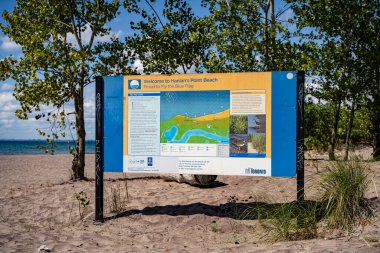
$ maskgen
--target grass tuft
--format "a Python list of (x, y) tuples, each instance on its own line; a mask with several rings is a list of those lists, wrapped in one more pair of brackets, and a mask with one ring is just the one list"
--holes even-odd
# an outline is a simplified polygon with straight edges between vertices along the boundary
[(249, 136), (249, 140), (252, 144), (252, 147), (258, 151), (258, 153), (261, 153), (266, 151), (266, 138), (265, 133), (258, 133), (254, 134), (250, 134)]
[(317, 227), (318, 223), (321, 218), (321, 210), (319, 202), (309, 201), (305, 201), (300, 203), (295, 202), (287, 203), (268, 204), (262, 203), (258, 203), (254, 206), (247, 207), (243, 213), (241, 218), (246, 219), (258, 219), (265, 231), (267, 239), (271, 241), (289, 241), (309, 239), (316, 238), (318, 234), (317, 231)]
[[(264, 212), (259, 215), (259, 219), (262, 225), (267, 232), (270, 240), (277, 241), (289, 241), (311, 239), (317, 237), (317, 228), (319, 213), (318, 203), (314, 202), (309, 202), (299, 203), (293, 202), (291, 203), (280, 204), (273, 206), (272, 210), (264, 210)], [(265, 216), (265, 220), (261, 218)]]
[(121, 194), (121, 189), (117, 188), (111, 188), (111, 193), (110, 212), (113, 213), (118, 213), (123, 212), (126, 206), (126, 202), (124, 197), (122, 193)]
[(370, 183), (369, 176), (369, 170), (364, 164), (357, 159), (355, 159), (348, 161), (342, 161), (332, 162), (327, 172), (318, 179), (313, 185), (322, 193), (319, 196), (319, 201), (323, 202), (324, 213), (329, 226), (335, 229), (351, 229), (363, 218), (368, 217), (369, 213), (369, 206), (368, 202), (364, 197)]
[(311, 239), (318, 237), (318, 223), (322, 220), (326, 220), (330, 229), (350, 230), (359, 225), (365, 225), (372, 211), (370, 205), (370, 201), (364, 197), (371, 181), (369, 177), (370, 170), (357, 158), (349, 161), (339, 161), (332, 163), (327, 172), (314, 182), (312, 188), (316, 188), (320, 194), (317, 201), (308, 201), (274, 204), (259, 202), (246, 206), (240, 216), (240, 219), (258, 219), (264, 229), (269, 240), (276, 241), (287, 241)]

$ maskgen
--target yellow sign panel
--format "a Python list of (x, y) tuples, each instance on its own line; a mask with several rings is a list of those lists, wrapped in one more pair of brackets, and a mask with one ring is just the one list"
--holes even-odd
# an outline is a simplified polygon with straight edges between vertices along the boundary
[[(262, 73), (195, 74), (177, 75), (158, 75), (124, 76), (124, 92), (123, 153), (125, 157), (138, 157), (142, 155), (185, 157), (200, 156), (225, 156), (271, 158), (271, 72)], [(264, 149), (254, 148), (253, 139), (264, 134), (265, 138)], [(264, 129), (260, 128), (260, 124), (265, 124)]]

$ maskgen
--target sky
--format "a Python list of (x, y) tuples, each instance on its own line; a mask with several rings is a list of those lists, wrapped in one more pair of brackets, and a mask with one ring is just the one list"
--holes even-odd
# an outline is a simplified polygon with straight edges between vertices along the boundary
[[(44, 139), (37, 133), (36, 128), (45, 129), (50, 126), (45, 120), (36, 120), (33, 116), (26, 120), (21, 120), (15, 117), (15, 112), (19, 107), (19, 103), (12, 95), (15, 83), (11, 78), (4, 81), (0, 81), (0, 139)], [(85, 87), (84, 100), (85, 119), (86, 129), (86, 138), (92, 141), (95, 137), (95, 86), (93, 83)], [(121, 14), (108, 24), (111, 29), (111, 34), (97, 39), (99, 41), (109, 41), (112, 35), (121, 38), (134, 34), (129, 25), (132, 20), (139, 18), (128, 13), (121, 7)], [(21, 46), (12, 41), (0, 31), (0, 60), (11, 55), (17, 58), (22, 56), (21, 50)], [(202, 16), (207, 15), (207, 9), (202, 8), (200, 4), (201, 0), (191, 0), (189, 2), (197, 16)], [(15, 4), (16, 0), (5, 0), (0, 2), (0, 14), (5, 10), (11, 13)], [(158, 0), (153, 5), (158, 12), (163, 9), (163, 0)], [(75, 131), (68, 128), (65, 139), (72, 139), (71, 132), (75, 138)], [(134, 64), (134, 67), (141, 72), (143, 72), (143, 67), (138, 59)], [(66, 112), (71, 112), (75, 110), (72, 102), (65, 106)], [(275, 5), (277, 10), (283, 6), (283, 2), (278, 0)], [(85, 31), (82, 37), (89, 39), (89, 34)], [(48, 111), (54, 108), (43, 107), (44, 110)], [(5, 23), (4, 19), (0, 16), (0, 23)], [(68, 120), (75, 121), (72, 116)], [(291, 14), (284, 13), (286, 16)]]

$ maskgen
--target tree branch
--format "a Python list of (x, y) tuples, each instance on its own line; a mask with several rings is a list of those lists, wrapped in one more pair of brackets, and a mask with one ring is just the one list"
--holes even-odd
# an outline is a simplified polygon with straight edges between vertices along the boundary
[(155, 14), (155, 15), (158, 19), (162, 27), (163, 29), (164, 27), (164, 25), (158, 14), (151, 4), (150, 4), (148, 0), (146, 0), (144, 1), (148, 4)]
[[(78, 36), (77, 31), (78, 29), (76, 25), (75, 24), (75, 19), (74, 14), (71, 8), (69, 7), (71, 6), (68, 6), (70, 10), (71, 14), (70, 16), (71, 22), (71, 26), (73, 30), (73, 33), (75, 37), (77, 42), (80, 49), (83, 50), (83, 46), (81, 40)], [(81, 33), (80, 29), (79, 32)]]

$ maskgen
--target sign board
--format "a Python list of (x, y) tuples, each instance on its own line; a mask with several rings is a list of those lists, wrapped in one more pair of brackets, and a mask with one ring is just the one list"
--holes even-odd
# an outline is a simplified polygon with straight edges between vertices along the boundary
[(298, 163), (303, 162), (302, 127), (303, 105), (303, 88), (304, 76), (303, 72), (290, 71), (286, 72), (164, 75), (153, 75), (106, 77), (97, 77), (97, 150), (101, 155), (103, 172), (197, 174), (253, 176), (296, 177)]

